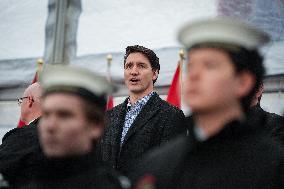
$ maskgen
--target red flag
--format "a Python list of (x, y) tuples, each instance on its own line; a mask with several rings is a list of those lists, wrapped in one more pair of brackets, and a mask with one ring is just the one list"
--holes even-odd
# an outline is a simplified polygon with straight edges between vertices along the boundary
[(37, 71), (32, 82), (32, 84), (37, 82), (38, 80), (38, 73)]
[(169, 89), (167, 99), (166, 101), (171, 104), (179, 108), (181, 108), (181, 81), (180, 83), (181, 74), (180, 76), (181, 64), (179, 60), (177, 68), (174, 75), (171, 85)]
[(108, 96), (107, 105), (107, 110), (109, 110), (113, 108), (113, 104), (114, 104), (113, 100), (113, 96), (109, 95), (111, 96)]

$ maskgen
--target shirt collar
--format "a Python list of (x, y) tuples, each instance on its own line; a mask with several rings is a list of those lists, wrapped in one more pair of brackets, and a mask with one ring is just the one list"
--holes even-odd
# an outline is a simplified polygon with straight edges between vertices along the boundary
[(34, 119), (32, 120), (27, 124), (29, 125), (34, 121), (37, 119)]
[(208, 139), (210, 137), (206, 136), (206, 135), (204, 131), (202, 130), (204, 129), (202, 129), (196, 125), (193, 126), (193, 131), (197, 140), (200, 141), (204, 141)]
[(234, 120), (233, 120), (224, 125), (224, 127), (218, 132), (214, 135), (209, 137), (209, 136), (206, 135), (203, 129), (196, 124), (194, 125), (193, 130), (194, 133), (197, 140), (201, 142), (204, 141), (214, 138), (219, 138), (230, 137), (234, 135), (236, 135), (244, 130), (251, 129), (251, 127), (247, 127), (244, 123), (245, 123), (243, 119), (240, 120), (236, 119)]
[(151, 92), (140, 99), (132, 105), (130, 101), (130, 97), (128, 97), (127, 110), (129, 110), (133, 107), (137, 106), (138, 105), (145, 105), (147, 102), (155, 92), (153, 91), (151, 91)]

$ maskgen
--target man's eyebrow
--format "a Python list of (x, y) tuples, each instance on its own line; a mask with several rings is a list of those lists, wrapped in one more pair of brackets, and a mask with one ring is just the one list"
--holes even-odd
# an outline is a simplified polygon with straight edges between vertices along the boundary
[(147, 64), (144, 62), (137, 62), (137, 64)]
[(126, 62), (125, 65), (127, 64), (134, 63), (133, 61), (129, 61), (131, 62)]

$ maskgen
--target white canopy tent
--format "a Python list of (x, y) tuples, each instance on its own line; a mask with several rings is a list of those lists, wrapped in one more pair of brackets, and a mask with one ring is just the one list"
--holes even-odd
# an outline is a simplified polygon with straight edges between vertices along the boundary
[[(284, 0), (274, 0), (270, 1), (264, 0), (178, 0), (146, 0), (142, 1), (122, 0), (118, 1), (112, 0), (81, 0), (82, 11), (79, 20), (76, 38), (77, 43), (72, 44), (74, 49), (77, 49), (76, 56), (70, 60), (70, 64), (85, 67), (102, 74), (107, 74), (106, 54), (112, 53), (113, 57), (111, 74), (115, 81), (122, 84), (123, 76), (123, 56), (126, 46), (138, 44), (154, 49), (160, 58), (161, 68), (156, 88), (169, 87), (179, 58), (178, 53), (181, 47), (176, 38), (177, 31), (186, 22), (214, 16), (230, 16), (242, 19), (268, 32), (272, 37), (273, 41), (261, 50), (265, 57), (265, 65), (267, 69), (267, 75), (273, 78), (272, 85), (265, 85), (267, 92), (275, 92), (265, 94), (263, 98), (263, 105), (265, 109), (278, 113), (282, 113), (284, 106), (283, 94), (284, 86), (283, 76), (284, 72), (284, 35)], [(46, 21), (52, 13), (47, 5), (53, 0), (1, 0), (0, 5), (0, 17), (1, 21), (0, 30), (0, 118), (0, 127), (14, 127), (18, 120), (19, 112), (15, 99), (20, 96), (24, 89), (33, 79), (36, 69), (36, 59), (42, 57), (46, 54), (49, 37), (46, 33)], [(116, 96), (127, 95), (120, 91)]]

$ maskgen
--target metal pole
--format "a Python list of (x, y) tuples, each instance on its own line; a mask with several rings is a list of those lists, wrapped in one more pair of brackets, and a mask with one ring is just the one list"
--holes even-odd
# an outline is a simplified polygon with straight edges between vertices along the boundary
[(112, 59), (112, 55), (110, 54), (108, 54), (106, 58), (107, 60), (107, 77), (108, 81), (112, 82), (111, 81), (111, 77), (110, 70)]
[(49, 0), (48, 9), (49, 12), (46, 24), (46, 29), (45, 48), (44, 59), (46, 63), (51, 64), (69, 64), (72, 59), (76, 56), (76, 50), (77, 46), (76, 41), (79, 17), (81, 12), (81, 0)]

